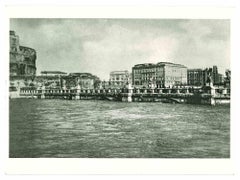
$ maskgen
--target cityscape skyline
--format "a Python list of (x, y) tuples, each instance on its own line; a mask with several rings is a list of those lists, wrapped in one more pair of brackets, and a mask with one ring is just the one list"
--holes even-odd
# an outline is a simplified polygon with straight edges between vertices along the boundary
[(130, 71), (135, 64), (148, 63), (155, 63), (165, 61), (182, 64), (190, 68), (205, 68), (217, 65), (220, 73), (224, 73), (225, 69), (230, 68), (230, 20), (189, 20), (135, 19), (37, 19), (10, 19), (10, 29), (15, 31), (20, 38), (20, 44), (34, 48), (37, 52), (37, 74), (45, 70), (60, 70), (68, 73), (73, 72), (89, 72), (97, 75), (103, 80), (108, 80), (111, 71), (120, 70), (126, 70)]

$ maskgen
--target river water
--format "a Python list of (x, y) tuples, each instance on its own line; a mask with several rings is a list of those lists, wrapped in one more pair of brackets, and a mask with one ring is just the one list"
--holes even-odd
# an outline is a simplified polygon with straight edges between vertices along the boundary
[(137, 103), (114, 102), (108, 101), (76, 100), (57, 100), (25, 99), (10, 99), (10, 136), (9, 157), (14, 158), (56, 157), (79, 158), (230, 158), (230, 106), (225, 106), (192, 105), (186, 104)]

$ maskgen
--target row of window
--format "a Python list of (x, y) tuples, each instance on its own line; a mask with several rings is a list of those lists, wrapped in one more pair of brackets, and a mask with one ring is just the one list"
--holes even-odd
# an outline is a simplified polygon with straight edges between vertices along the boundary
[(136, 74), (145, 73), (153, 72), (151, 73), (158, 72), (162, 72), (165, 70), (162, 68), (150, 68), (146, 69), (136, 69), (132, 71)]
[(153, 69), (137, 69), (133, 71), (135, 72), (134, 73), (138, 74), (138, 73), (151, 72), (155, 72), (157, 70)]
[(135, 69), (134, 68), (133, 73), (138, 74), (143, 73), (154, 72), (152, 73), (157, 72), (164, 72), (164, 70), (167, 72), (172, 72), (170, 73), (179, 72), (186, 72), (187, 74), (187, 69), (179, 68), (165, 68), (165, 69), (160, 67), (158, 68), (153, 68), (139, 69)]
[(110, 81), (116, 81), (114, 80), (118, 81), (122, 80), (121, 81), (126, 80), (126, 78), (111, 78)]
[(181, 77), (175, 77), (171, 76), (161, 77), (156, 77), (146, 76), (142, 76), (140, 77), (134, 77), (134, 80), (141, 80), (142, 79), (147, 80), (152, 79), (163, 80), (164, 78), (168, 80), (179, 80), (181, 81), (187, 78)]
[[(163, 68), (159, 68), (155, 69), (137, 69), (133, 71), (134, 75), (138, 74), (147, 73), (159, 73), (163, 74), (164, 70)], [(176, 73), (187, 74), (187, 71), (186, 70), (178, 69), (166, 69), (165, 72), (168, 73)]]
[[(153, 83), (157, 85), (170, 84), (176, 84), (174, 85), (178, 84), (182, 84), (185, 82), (175, 81), (160, 81)], [(136, 81), (135, 80), (134, 85), (144, 85), (149, 84), (149, 82), (141, 81)]]

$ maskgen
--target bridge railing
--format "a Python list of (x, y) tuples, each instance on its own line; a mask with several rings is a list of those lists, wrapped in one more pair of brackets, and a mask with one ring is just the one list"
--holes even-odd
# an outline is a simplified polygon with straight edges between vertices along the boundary
[(20, 89), (20, 95), (27, 95), (52, 94), (102, 94), (118, 94), (123, 93), (144, 94), (197, 94), (195, 93), (204, 94), (209, 94), (214, 93), (214, 96), (221, 97), (226, 96), (230, 96), (230, 89), (224, 88), (215, 88), (211, 93), (211, 89), (206, 90), (199, 88), (137, 88), (129, 89), (125, 88), (119, 89), (102, 89), (80, 89), (74, 88), (76, 89)]

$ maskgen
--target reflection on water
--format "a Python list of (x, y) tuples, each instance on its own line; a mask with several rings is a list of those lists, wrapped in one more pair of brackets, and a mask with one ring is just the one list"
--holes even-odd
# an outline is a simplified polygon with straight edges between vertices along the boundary
[(76, 101), (60, 100), (17, 99), (10, 99), (10, 157), (57, 157), (80, 158), (88, 157), (91, 158), (190, 158), (230, 158), (230, 110), (229, 106), (215, 106), (217, 107), (198, 105), (174, 104), (148, 103), (131, 103), (100, 101), (88, 101), (80, 100)]

